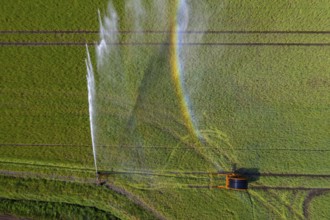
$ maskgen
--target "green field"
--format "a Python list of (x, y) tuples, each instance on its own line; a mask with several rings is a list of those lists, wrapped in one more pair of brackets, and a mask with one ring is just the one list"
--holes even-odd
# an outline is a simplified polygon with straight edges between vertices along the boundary
[[(137, 1), (144, 10), (141, 29), (154, 32), (142, 33), (124, 32), (134, 29), (134, 11), (121, 0), (113, 0), (114, 7), (118, 13), (120, 37), (119, 53), (121, 65), (114, 71), (121, 71), (127, 78), (111, 87), (109, 106), (100, 108), (99, 123), (106, 128), (99, 136), (103, 146), (97, 147), (99, 169), (128, 172), (109, 176), (105, 185), (97, 185), (90, 134), (86, 78), (86, 42), (96, 65), (94, 45), (99, 39), (98, 9), (105, 15), (109, 0), (89, 1), (12, 0), (0, 5), (0, 106), (0, 215), (9, 215), (34, 219), (262, 219), (327, 219), (330, 187), (330, 128), (329, 124), (330, 108), (330, 3), (326, 1), (308, 1), (260, 0), (246, 1), (186, 0), (190, 8), (190, 23), (185, 36), (192, 45), (182, 46), (185, 57), (184, 68), (187, 75), (185, 79), (198, 129), (204, 138), (204, 142), (197, 142), (187, 127), (171, 75), (169, 38), (170, 18), (175, 10), (174, 0)], [(249, 191), (220, 190), (212, 187), (224, 184), (224, 178), (211, 173), (231, 170), (234, 164), (239, 171), (249, 175)]]

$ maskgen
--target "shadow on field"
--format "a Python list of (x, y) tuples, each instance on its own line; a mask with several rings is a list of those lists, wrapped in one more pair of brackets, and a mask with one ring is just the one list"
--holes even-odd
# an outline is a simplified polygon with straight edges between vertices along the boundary
[(152, 100), (152, 96), (155, 92), (159, 90), (160, 85), (164, 84), (164, 81), (167, 82), (171, 80), (170, 75), (168, 77), (166, 74), (166, 66), (168, 62), (168, 52), (166, 52), (166, 48), (167, 47), (163, 46), (159, 49), (155, 50), (154, 55), (151, 57), (148, 65), (144, 72), (144, 74), (137, 91), (138, 94), (133, 108), (127, 124), (127, 128), (125, 132), (129, 132), (130, 135), (136, 128), (136, 120), (138, 120), (138, 116), (142, 117), (146, 112), (145, 106), (152, 105), (154, 100)]
[(237, 169), (235, 164), (233, 167), (233, 171), (236, 175), (237, 174), (244, 176), (247, 179), (249, 183), (254, 182), (259, 180), (260, 176), (259, 168), (241, 168)]

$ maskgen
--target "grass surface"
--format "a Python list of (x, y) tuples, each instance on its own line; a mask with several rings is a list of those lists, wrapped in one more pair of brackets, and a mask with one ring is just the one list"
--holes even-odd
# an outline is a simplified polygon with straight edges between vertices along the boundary
[[(221, 1), (189, 1), (191, 15), (188, 30), (201, 31), (184, 35), (185, 42), (214, 45), (183, 46), (187, 87), (198, 126), (206, 141), (204, 145), (196, 142), (187, 130), (170, 72), (169, 49), (168, 44), (170, 15), (174, 9), (173, 1), (162, 2), (162, 10), (155, 10), (162, 1), (140, 1), (146, 9), (145, 17), (140, 20), (142, 29), (168, 31), (163, 33), (136, 34), (128, 33), (120, 35), (120, 43), (156, 43), (160, 45), (118, 46), (119, 58), (113, 60), (121, 64), (117, 69), (126, 79), (113, 85), (107, 97), (112, 100), (99, 117), (108, 127), (107, 120), (111, 120), (111, 126), (101, 139), (107, 146), (98, 148), (100, 155), (98, 160), (100, 168), (107, 170), (143, 171), (150, 174), (120, 174), (109, 177), (109, 181), (115, 188), (95, 185), (88, 113), (85, 58), (86, 54), (85, 43), (89, 43), (93, 64), (95, 60), (93, 43), (98, 41), (98, 27), (97, 8), (104, 15), (108, 1), (22, 1), (14, 0), (0, 5), (0, 42), (10, 45), (0, 45), (1, 115), (0, 129), (1, 213), (43, 219), (56, 212), (68, 217), (74, 213), (108, 218), (110, 214), (122, 219), (141, 218), (198, 219), (202, 218), (255, 219), (326, 219), (327, 211), (330, 168), (329, 133), (330, 76), (329, 71), (330, 47), (329, 20), (330, 4), (326, 1)], [(224, 179), (207, 173), (222, 170), (229, 171), (234, 163), (237, 167), (269, 174), (304, 174), (300, 176), (270, 176), (262, 175), (250, 183), (251, 189), (247, 192), (219, 190), (210, 187), (224, 184)], [(133, 30), (136, 24), (132, 19), (136, 11), (129, 7), (125, 9), (123, 1), (113, 1), (120, 20), (119, 30)], [(86, 30), (93, 32), (79, 33), (51, 32), (40, 33), (8, 31), (41, 31)], [(40, 46), (40, 43), (65, 43), (81, 43), (81, 46), (55, 45)], [(16, 42), (37, 44), (33, 46), (14, 46)], [(189, 171), (201, 171), (205, 174), (185, 173)], [(236, 45), (215, 45), (218, 43), (228, 43)], [(191, 188), (192, 185), (206, 188)], [(321, 176), (307, 176), (314, 173)]]

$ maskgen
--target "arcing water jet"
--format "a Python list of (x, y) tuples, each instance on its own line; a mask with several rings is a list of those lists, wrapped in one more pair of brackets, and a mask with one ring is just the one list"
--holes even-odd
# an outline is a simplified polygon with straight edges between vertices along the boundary
[(95, 103), (95, 86), (94, 73), (89, 52), (87, 45), (86, 44), (87, 57), (86, 61), (85, 59), (87, 71), (87, 79), (88, 95), (89, 111), (90, 127), (92, 143), (93, 154), (94, 158), (94, 164), (96, 172), (96, 174), (98, 170), (97, 167), (97, 156), (96, 152), (95, 135), (94, 121), (95, 117), (94, 107)]
[[(89, 108), (94, 159), (96, 171), (100, 170), (129, 171), (164, 169), (168, 163), (165, 158), (172, 157), (172, 153), (164, 148), (143, 148), (147, 145), (155, 146), (161, 143), (168, 144), (170, 138), (173, 145), (173, 139), (179, 141), (179, 145), (187, 146), (183, 139), (189, 135), (189, 140), (195, 147), (199, 157), (203, 154), (202, 158), (214, 165), (215, 161), (203, 147), (200, 143), (203, 138), (197, 124), (189, 95), (191, 88), (186, 84), (185, 63), (188, 48), (183, 48), (185, 43), (189, 43), (185, 37), (190, 18), (188, 5), (185, 0), (175, 0), (175, 12), (171, 14), (170, 21), (165, 22), (163, 29), (170, 31), (157, 32), (156, 37), (151, 30), (145, 30), (143, 24), (137, 24), (141, 19), (144, 9), (138, 8), (136, 13), (126, 13), (128, 18), (135, 22), (118, 23), (126, 21), (126, 17), (120, 19), (111, 3), (108, 7), (108, 13), (102, 20), (100, 10), (98, 13), (100, 25), (100, 40), (96, 47), (96, 75), (97, 81), (95, 82), (93, 69), (88, 49), (86, 62), (89, 97)], [(142, 7), (135, 4), (131, 4), (124, 9), (131, 11), (136, 7)], [(146, 41), (160, 39), (161, 43), (151, 44)], [(129, 26), (130, 30), (120, 30), (125, 25)], [(150, 48), (160, 44), (158, 51)], [(164, 87), (166, 92), (157, 90)], [(169, 122), (168, 118), (174, 118), (173, 122)], [(159, 28), (159, 24), (155, 24), (155, 28)]]

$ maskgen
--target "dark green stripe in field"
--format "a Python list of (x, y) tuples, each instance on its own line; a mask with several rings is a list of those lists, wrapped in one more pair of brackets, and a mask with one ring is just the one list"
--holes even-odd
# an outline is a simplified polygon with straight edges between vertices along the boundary
[[(106, 219), (119, 219), (114, 216), (106, 212), (93, 207), (89, 207), (72, 204), (49, 202), (38, 201), (28, 200), (20, 200), (6, 199), (0, 198), (0, 213), (15, 213), (17, 217), (21, 218), (44, 219)], [(1, 215), (0, 219), (2, 219)]]
[[(28, 210), (36, 216), (48, 213), (49, 207), (52, 205), (54, 214), (62, 211), (62, 215), (70, 215), (70, 212), (77, 210), (77, 214), (86, 212), (91, 214), (113, 216), (122, 219), (128, 219), (134, 216), (143, 219), (152, 219), (153, 215), (137, 205), (132, 203), (130, 200), (123, 195), (109, 190), (104, 187), (98, 186), (94, 184), (82, 184), (65, 181), (58, 181), (41, 179), (21, 178), (6, 177), (0, 176), (0, 183), (2, 187), (0, 189), (0, 197), (3, 199), (21, 201), (23, 202), (13, 206), (14, 210), (11, 209), (12, 203), (0, 205), (0, 213), (4, 213), (8, 214), (13, 213), (20, 215), (21, 211)], [(32, 203), (41, 210), (36, 210), (31, 207)], [(24, 210), (20, 210), (23, 206), (25, 206)]]

